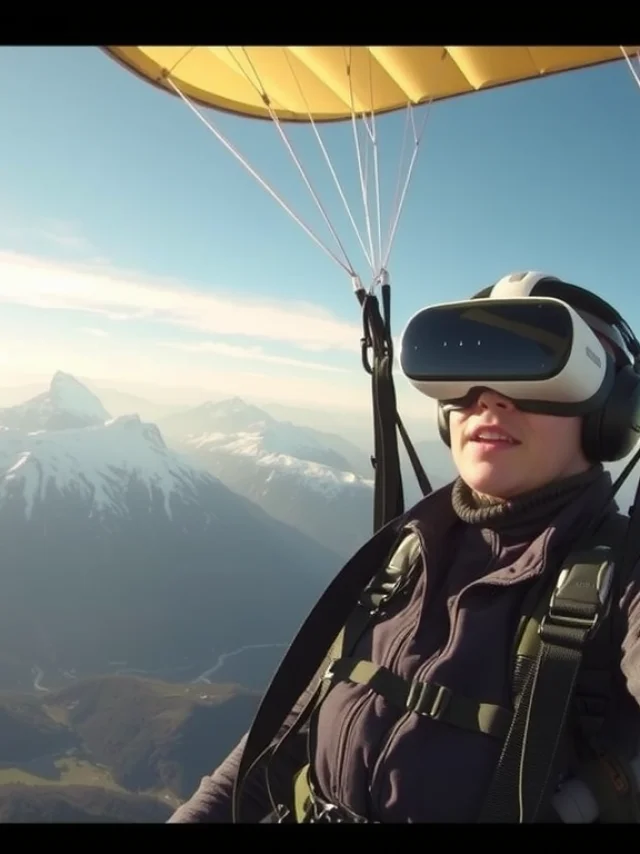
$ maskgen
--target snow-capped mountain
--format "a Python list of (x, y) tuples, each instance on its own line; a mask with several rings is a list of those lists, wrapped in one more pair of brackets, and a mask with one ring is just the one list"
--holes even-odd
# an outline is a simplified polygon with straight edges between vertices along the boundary
[(339, 437), (277, 420), (259, 408), (236, 398), (219, 403), (209, 403), (161, 421), (167, 439), (188, 452), (231, 489), (255, 502), (275, 518), (292, 525), (322, 543), (330, 543), (344, 557), (350, 556), (372, 533), (373, 479), (354, 472), (353, 468), (364, 468), (362, 451)]
[(215, 403), (209, 402), (165, 418), (159, 422), (166, 435), (193, 442), (204, 442), (217, 443), (222, 437), (233, 436), (243, 437), (247, 441), (259, 444), (261, 453), (280, 455), (315, 463), (342, 471), (351, 471), (366, 478), (371, 476), (371, 465), (367, 456), (356, 446), (339, 436), (274, 418), (264, 410), (237, 397)]
[(14, 427), (29, 431), (44, 430), (60, 430), (103, 423), (111, 417), (98, 398), (85, 386), (70, 375), (59, 371), (53, 377), (49, 389), (24, 403), (0, 409), (0, 424), (7, 427)]
[(53, 493), (74, 495), (86, 502), (88, 514), (126, 516), (130, 511), (128, 504), (128, 490), (134, 481), (148, 490), (150, 498), (161, 499), (168, 519), (172, 518), (172, 500), (195, 503), (198, 499), (197, 483), (211, 479), (204, 471), (199, 471), (168, 449), (156, 425), (142, 422), (136, 414), (108, 420), (102, 425), (56, 431), (27, 432), (0, 426), (0, 510), (7, 501), (18, 498), (23, 503), (26, 517), (31, 518), (37, 507)]
[(285, 644), (341, 562), (336, 554), (292, 528), (273, 519), (253, 503), (234, 493), (192, 460), (167, 447), (158, 428), (131, 415), (99, 421), (103, 414), (89, 396), (63, 396), (61, 391), (75, 388), (73, 379), (56, 374), (49, 393), (15, 408), (36, 418), (47, 410), (42, 401), (52, 401), (60, 425), (69, 415), (97, 421), (84, 427), (48, 429), (2, 425), (0, 429), (0, 540), (3, 545), (3, 588), (0, 600), (0, 684), (25, 685), (32, 670), (50, 686), (74, 674), (107, 673), (117, 667), (186, 678), (208, 669), (225, 652), (253, 644)]

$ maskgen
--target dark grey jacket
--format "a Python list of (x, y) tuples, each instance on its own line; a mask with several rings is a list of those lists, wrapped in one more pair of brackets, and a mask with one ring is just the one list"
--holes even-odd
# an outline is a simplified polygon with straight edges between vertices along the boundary
[[(422, 545), (421, 571), (410, 598), (398, 604), (362, 638), (354, 655), (379, 663), (406, 678), (430, 678), (458, 693), (502, 706), (511, 707), (509, 658), (524, 596), (557, 550), (567, 549), (611, 487), (610, 475), (603, 471), (584, 488), (575, 490), (563, 506), (538, 507), (526, 525), (466, 524), (453, 509), (452, 484), (432, 494), (417, 505), (410, 517), (416, 521)], [(499, 754), (500, 742), (483, 734), (459, 729), (394, 707), (367, 687), (341, 681), (330, 692), (319, 714), (313, 769), (325, 798), (371, 820), (382, 822), (475, 822)], [(204, 779), (194, 796), (177, 810), (170, 822), (227, 822), (231, 820), (231, 794), (244, 738), (215, 772)], [(620, 643), (620, 692), (640, 704), (640, 571), (636, 571), (622, 595), (616, 620)], [(242, 821), (259, 822), (272, 809), (261, 776), (248, 780), (243, 794)], [(305, 753), (291, 746), (268, 771), (275, 790), (286, 791), (294, 775), (306, 761)], [(304, 695), (288, 722), (306, 699)]]

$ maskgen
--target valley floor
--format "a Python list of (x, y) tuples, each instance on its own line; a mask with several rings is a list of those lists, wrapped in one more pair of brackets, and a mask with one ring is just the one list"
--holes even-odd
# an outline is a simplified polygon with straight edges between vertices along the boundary
[(261, 695), (236, 685), (199, 682), (176, 683), (130, 675), (111, 675), (82, 680), (59, 690), (0, 693), (0, 822), (165, 822), (175, 809), (219, 763), (244, 733), (254, 714)]

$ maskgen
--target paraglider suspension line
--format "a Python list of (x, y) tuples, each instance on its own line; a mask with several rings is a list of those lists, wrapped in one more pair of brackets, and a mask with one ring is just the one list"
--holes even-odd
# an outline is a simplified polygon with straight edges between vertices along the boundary
[[(394, 354), (390, 320), (390, 287), (386, 268), (426, 123), (427, 109), (421, 129), (416, 128), (412, 106), (408, 104), (407, 122), (392, 216), (390, 220), (386, 246), (382, 246), (378, 150), (377, 134), (373, 106), (369, 121), (363, 113), (360, 117), (373, 152), (373, 168), (375, 185), (377, 253), (374, 249), (372, 219), (369, 213), (368, 172), (367, 163), (363, 161), (356, 121), (357, 115), (351, 70), (351, 50), (346, 62), (353, 131), (369, 247), (367, 251), (310, 110), (309, 119), (360, 244), (374, 277), (374, 285), (369, 293), (362, 286), (344, 246), (289, 139), (273, 107), (272, 102), (248, 53), (242, 49), (248, 67), (243, 66), (232, 49), (228, 48), (231, 58), (261, 98), (284, 144), (331, 233), (344, 260), (331, 250), (191, 101), (168, 75), (166, 82), (192, 112), (324, 252), (351, 277), (362, 309), (363, 331), (361, 354), (364, 369), (371, 376), (374, 428), (374, 453), (371, 460), (374, 470), (374, 532), (405, 511), (398, 443), (399, 431), (423, 495), (431, 492), (431, 486), (397, 411), (397, 400), (392, 374)], [(409, 125), (413, 132), (414, 147), (403, 185), (401, 190), (401, 168)], [(303, 98), (304, 94), (285, 51), (293, 75)], [(380, 285), (382, 308), (374, 290), (376, 284)], [(370, 70), (370, 98), (373, 105), (373, 77)]]

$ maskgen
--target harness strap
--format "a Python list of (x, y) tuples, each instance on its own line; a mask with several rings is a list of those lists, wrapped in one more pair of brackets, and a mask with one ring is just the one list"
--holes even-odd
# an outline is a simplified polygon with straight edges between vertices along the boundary
[[(375, 294), (366, 292), (361, 286), (355, 291), (362, 309), (363, 333), (361, 340), (361, 352), (363, 368), (371, 377), (374, 436), (374, 455), (372, 459), (375, 474), (374, 481), (374, 512), (373, 525), (374, 533), (404, 512), (405, 503), (398, 444), (397, 430), (402, 439), (423, 495), (432, 493), (432, 487), (398, 413), (397, 400), (393, 377), (394, 350), (390, 319), (390, 285), (385, 281), (381, 284), (382, 310)], [(368, 354), (370, 349), (372, 356), (371, 363)]]
[(572, 552), (563, 565), (538, 630), (539, 647), (534, 663), (527, 673), (524, 687), (480, 816), (480, 822), (535, 822), (546, 805), (555, 784), (554, 771), (557, 765), (558, 754), (566, 728), (576, 681), (586, 646), (606, 614), (613, 577), (613, 562), (609, 548), (596, 548), (582, 553)]
[[(410, 525), (400, 530), (389, 558), (375, 576), (360, 592), (357, 602), (342, 627), (337, 633), (316, 674), (318, 681), (315, 690), (294, 722), (276, 743), (272, 744), (269, 738), (269, 729), (261, 717), (260, 710), (250, 733), (251, 742), (247, 741), (234, 791), (234, 804), (238, 804), (243, 782), (249, 772), (260, 760), (269, 759), (265, 764), (266, 786), (270, 792), (268, 774), (269, 764), (283, 746), (296, 736), (307, 726), (306, 746), (307, 758), (311, 767), (311, 753), (316, 734), (317, 712), (332, 686), (331, 682), (323, 678), (323, 674), (332, 661), (354, 650), (357, 643), (374, 618), (382, 614), (385, 603), (405, 588), (417, 563), (420, 553), (420, 540)], [(292, 646), (293, 651), (300, 652), (300, 666), (308, 662), (305, 652), (318, 636), (312, 636), (307, 620)], [(272, 716), (276, 700), (282, 705), (291, 686), (292, 675), (288, 685), (282, 685), (282, 691), (274, 697), (270, 706), (263, 700), (264, 710), (271, 709)], [(285, 671), (282, 665), (269, 689), (269, 693), (273, 692), (278, 678)], [(262, 741), (262, 752), (257, 751), (255, 744), (259, 737)], [(273, 809), (278, 812), (282, 811), (270, 795)], [(335, 620), (336, 612), (327, 615), (328, 620)], [(301, 666), (292, 674), (300, 675)], [(318, 630), (326, 629), (326, 621)]]
[(308, 763), (301, 768), (294, 777), (293, 795), (293, 802), (295, 819), (296, 823), (306, 823), (313, 808), (313, 802), (309, 774), (310, 764)]
[[(324, 677), (323, 672), (335, 659), (339, 657), (347, 644), (350, 649), (366, 629), (371, 619), (371, 611), (366, 609), (360, 601), (350, 619), (337, 635), (321, 667), (321, 676), (315, 690), (294, 722), (276, 744), (269, 749), (270, 761), (274, 759), (279, 750), (296, 736), (307, 726), (306, 751), (309, 764), (305, 767), (308, 771), (311, 766), (311, 743), (315, 735), (313, 728), (314, 713), (319, 709), (331, 686)], [(304, 787), (304, 804), (312, 805), (311, 792), (307, 774), (301, 777), (299, 772), (294, 781), (294, 809), (297, 816), (303, 816), (307, 808), (300, 806), (300, 787)], [(266, 785), (275, 811), (281, 812), (282, 807), (274, 802), (269, 783), (269, 762), (265, 768)]]
[[(397, 602), (397, 597), (402, 590), (406, 591), (414, 570), (417, 566), (421, 548), (420, 540), (409, 525), (401, 533), (388, 561), (361, 593), (354, 609), (337, 635), (321, 667), (319, 684), (298, 719), (272, 751), (271, 758), (275, 756), (280, 747), (308, 722), (306, 740), (307, 764), (295, 778), (294, 793), (294, 807), (297, 823), (307, 821), (307, 810), (301, 806), (303, 801), (315, 810), (317, 799), (313, 791), (313, 746), (316, 740), (317, 712), (336, 681), (326, 678), (327, 669), (354, 650), (358, 642), (373, 620), (383, 614), (385, 604), (393, 598)], [(301, 802), (301, 790), (305, 794)]]
[(454, 693), (447, 687), (434, 682), (404, 679), (384, 667), (369, 661), (345, 657), (331, 663), (324, 679), (336, 681), (349, 681), (355, 684), (366, 686), (400, 709), (418, 714), (449, 725), (476, 732), (480, 732), (495, 738), (504, 739), (508, 731), (512, 716), (509, 710), (495, 704), (482, 702)]
[[(393, 353), (393, 343), (391, 338), (389, 317), (381, 314), (377, 297), (360, 289), (357, 293), (363, 311), (363, 335), (361, 342), (363, 367), (370, 374), (374, 420), (374, 456), (372, 460), (375, 472), (374, 487), (374, 511), (373, 528), (375, 532), (387, 522), (404, 511), (404, 499), (396, 429), (397, 404), (392, 375)], [(373, 365), (369, 364), (367, 354), (369, 347), (372, 351)]]

